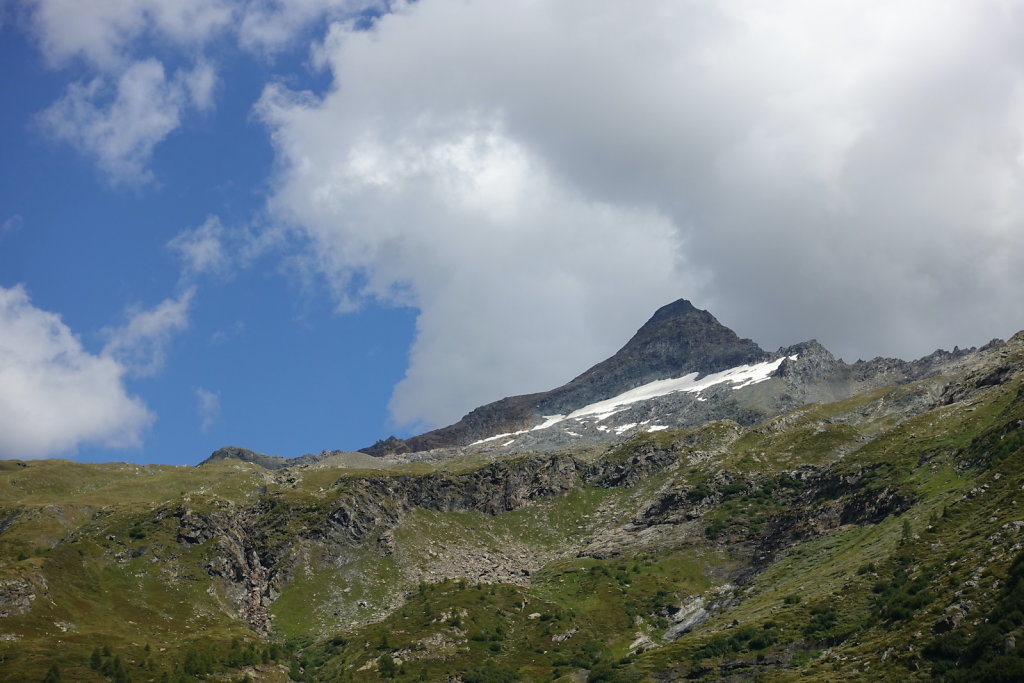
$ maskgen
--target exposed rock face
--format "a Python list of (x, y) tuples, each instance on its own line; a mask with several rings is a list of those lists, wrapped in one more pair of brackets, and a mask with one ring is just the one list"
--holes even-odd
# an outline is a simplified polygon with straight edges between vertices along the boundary
[(20, 577), (11, 579), (0, 580), (0, 617), (6, 617), (12, 615), (25, 613), (31, 608), (32, 602), (37, 598), (35, 586), (27, 579)]
[(476, 511), (491, 515), (518, 509), (533, 500), (564, 494), (577, 483), (580, 466), (572, 457), (548, 455), (491, 464), (466, 476), (441, 473), (419, 476), (344, 479), (338, 483), (340, 494), (329, 517), (340, 536), (354, 544), (384, 529), (394, 526), (414, 507), (446, 512)]
[(662, 637), (664, 641), (676, 640), (684, 634), (701, 625), (732, 602), (736, 587), (728, 583), (713, 589), (706, 594), (693, 596), (684, 600), (678, 607), (668, 609), (669, 616), (674, 623), (669, 628)]
[[(178, 542), (188, 546), (216, 543), (216, 548), (205, 568), (210, 575), (224, 580), (229, 597), (248, 623), (257, 631), (265, 634), (271, 628), (267, 608), (283, 585), (289, 581), (299, 554), (296, 549), (306, 542), (313, 542), (335, 554), (366, 542), (376, 542), (379, 551), (387, 555), (394, 551), (394, 541), (390, 533), (414, 507), (445, 512), (476, 511), (491, 515), (518, 509), (539, 498), (561, 495), (579, 483), (580, 464), (571, 457), (547, 455), (495, 463), (463, 476), (444, 473), (413, 476), (343, 478), (334, 485), (338, 495), (327, 508), (296, 507), (276, 497), (263, 498), (251, 506), (200, 513), (181, 505), (171, 514), (178, 519)], [(472, 566), (449, 572), (453, 577), (475, 572), (478, 577), (507, 580), (509, 572), (489, 565), (498, 555), (467, 559)], [(536, 568), (541, 562), (527, 559), (522, 564)], [(522, 575), (522, 570), (510, 573)]]

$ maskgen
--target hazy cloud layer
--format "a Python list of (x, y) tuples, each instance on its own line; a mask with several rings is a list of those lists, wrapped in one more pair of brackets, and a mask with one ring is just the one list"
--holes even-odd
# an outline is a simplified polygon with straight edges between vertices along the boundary
[(23, 288), (0, 288), (0, 458), (36, 458), (65, 453), (82, 443), (100, 443), (115, 447), (137, 445), (153, 417), (140, 400), (128, 394), (122, 381), (127, 369), (108, 355), (93, 355), (85, 351), (77, 338), (58, 316), (34, 307)]
[(268, 87), (260, 106), (283, 166), (273, 209), (309, 234), (343, 305), (368, 295), (419, 306), (418, 337), (391, 406), (398, 421), (443, 422), (487, 399), (549, 385), (615, 349), (659, 303), (684, 295), (769, 348), (815, 336), (844, 356), (921, 355), (937, 345), (977, 343), (1024, 325), (1024, 3), (994, 0), (782, 2), (647, 2), (642, 7), (612, 1), (507, 3), (426, 0), (397, 7), (368, 34), (339, 23), (314, 54), (333, 73), (334, 87), (323, 97)]

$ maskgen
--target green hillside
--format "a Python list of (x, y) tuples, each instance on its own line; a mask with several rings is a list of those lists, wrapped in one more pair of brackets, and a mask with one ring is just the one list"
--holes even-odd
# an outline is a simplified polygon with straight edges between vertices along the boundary
[(878, 680), (1024, 681), (1024, 336), (1019, 335), (960, 373), (864, 394), (838, 403), (811, 405), (747, 429), (726, 420), (689, 430), (651, 432), (607, 449), (582, 449), (493, 460), (477, 457), (361, 470), (344, 461), (272, 471), (230, 459), (198, 467), (87, 465), (64, 461), (0, 462), (0, 679), (86, 681), (465, 681)]

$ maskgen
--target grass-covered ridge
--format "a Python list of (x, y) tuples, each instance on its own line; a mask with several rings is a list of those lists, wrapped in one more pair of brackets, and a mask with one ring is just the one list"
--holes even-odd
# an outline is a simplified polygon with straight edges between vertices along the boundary
[(990, 365), (828, 404), (813, 404), (746, 429), (727, 419), (692, 429), (645, 433), (608, 449), (492, 459), (481, 456), (374, 468), (354, 458), (274, 471), (230, 459), (195, 468), (38, 461), (0, 463), (0, 680), (41, 681), (54, 666), (64, 680), (358, 681), (393, 680), (866, 680), (1020, 680), (1024, 664), (1024, 489), (1024, 360), (1018, 339), (993, 356)]

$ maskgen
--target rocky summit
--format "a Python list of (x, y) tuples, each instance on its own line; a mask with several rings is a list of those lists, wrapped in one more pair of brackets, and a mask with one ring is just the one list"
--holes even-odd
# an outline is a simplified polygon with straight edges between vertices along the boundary
[(617, 354), (552, 392), (505, 399), (472, 412), (454, 426), (407, 440), (389, 439), (364, 454), (330, 451), (288, 459), (226, 446), (195, 468), (59, 461), (0, 461), (0, 681), (449, 681), (1016, 681), (1024, 676), (1024, 474), (1024, 332), (978, 349), (938, 352), (912, 363), (888, 358), (845, 364), (813, 340), (767, 353), (683, 300), (660, 309)]

